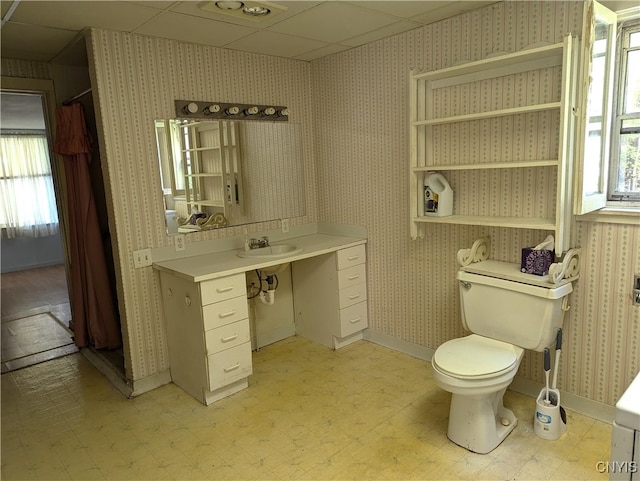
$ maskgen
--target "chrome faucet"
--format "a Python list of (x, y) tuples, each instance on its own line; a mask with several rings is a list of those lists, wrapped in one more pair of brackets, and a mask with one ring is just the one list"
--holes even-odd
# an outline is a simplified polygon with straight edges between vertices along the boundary
[(255, 249), (259, 248), (268, 247), (270, 246), (268, 236), (263, 236), (261, 239), (251, 238), (249, 242), (249, 245), (250, 249)]

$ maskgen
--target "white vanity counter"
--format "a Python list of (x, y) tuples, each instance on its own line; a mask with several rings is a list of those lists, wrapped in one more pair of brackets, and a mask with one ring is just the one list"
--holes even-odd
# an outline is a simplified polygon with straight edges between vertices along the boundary
[(280, 244), (297, 246), (292, 254), (274, 258), (254, 258), (238, 257), (239, 249), (217, 251), (176, 259), (154, 262), (153, 267), (159, 274), (167, 333), (172, 381), (203, 403), (207, 405), (248, 387), (247, 377), (252, 374), (251, 333), (245, 273), (281, 264), (291, 263), (296, 333), (332, 348), (337, 349), (362, 338), (362, 331), (368, 327), (365, 238), (315, 233), (271, 242), (272, 246)]
[(211, 253), (153, 263), (153, 267), (160, 271), (165, 271), (184, 278), (193, 282), (200, 282), (258, 269), (309, 258), (366, 243), (366, 238), (351, 237), (318, 233), (288, 239), (281, 241), (272, 242), (272, 245), (285, 244), (297, 246), (303, 250), (290, 256), (285, 256), (272, 259), (260, 259), (242, 258), (237, 256), (239, 249)]

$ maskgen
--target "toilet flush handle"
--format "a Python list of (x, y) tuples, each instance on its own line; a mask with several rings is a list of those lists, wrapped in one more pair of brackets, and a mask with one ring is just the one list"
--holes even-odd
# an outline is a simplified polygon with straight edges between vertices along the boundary
[(469, 282), (465, 281), (460, 281), (460, 282), (465, 289), (469, 290), (472, 286), (473, 285)]

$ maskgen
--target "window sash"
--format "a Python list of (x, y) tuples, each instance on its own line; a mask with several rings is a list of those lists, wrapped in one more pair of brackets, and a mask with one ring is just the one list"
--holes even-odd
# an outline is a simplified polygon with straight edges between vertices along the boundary
[[(640, 34), (640, 21), (636, 20), (621, 26), (621, 31), (618, 56), (619, 66), (616, 70), (616, 89), (615, 110), (616, 114), (612, 128), (611, 162), (609, 178), (608, 201), (640, 201), (640, 163), (637, 159), (629, 165), (621, 152), (628, 152), (632, 142), (636, 145), (635, 151), (638, 156), (638, 142), (640, 142), (640, 111), (629, 111), (629, 102), (627, 89), (630, 85), (628, 77), (629, 73), (628, 64), (631, 52), (640, 52), (640, 46), (630, 47), (630, 39), (632, 34)], [(631, 180), (635, 178), (635, 183)]]

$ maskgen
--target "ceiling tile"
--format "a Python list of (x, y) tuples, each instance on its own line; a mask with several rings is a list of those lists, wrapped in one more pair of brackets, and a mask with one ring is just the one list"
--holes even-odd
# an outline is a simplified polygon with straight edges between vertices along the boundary
[(444, 2), (447, 4), (427, 13), (412, 17), (412, 20), (420, 22), (424, 24), (428, 24), (466, 12), (481, 8), (487, 5), (499, 2), (493, 1), (485, 1), (469, 0), (471, 1), (466, 1)]
[(11, 19), (13, 21), (66, 29), (74, 29), (79, 31), (86, 27), (92, 27), (105, 28), (130, 32), (154, 16), (159, 14), (159, 10), (133, 4), (128, 2), (99, 1), (22, 1), (14, 13)]
[(269, 55), (285, 57), (294, 57), (310, 50), (318, 49), (327, 45), (326, 43), (315, 40), (296, 38), (286, 35), (274, 32), (266, 31), (260, 31), (226, 45), (227, 48)]
[(136, 33), (159, 37), (220, 47), (251, 34), (258, 30), (240, 26), (167, 11), (160, 14), (135, 31)]
[(341, 43), (351, 47), (355, 47), (384, 38), (386, 38), (415, 28), (419, 28), (421, 25), (417, 23), (406, 21), (401, 21), (380, 28), (376, 30), (342, 41)]
[(1, 28), (1, 54), (3, 58), (11, 58), (42, 61), (49, 61), (70, 42), (76, 37), (77, 32), (73, 30), (52, 29), (52, 28), (21, 24), (9, 21)]
[(352, 47), (336, 44), (331, 44), (316, 50), (310, 51), (300, 55), (295, 56), (294, 59), (309, 61), (337, 53), (343, 51), (348, 50)]
[(382, 14), (346, 3), (335, 1), (331, 1), (322, 4), (276, 24), (267, 30), (334, 43), (339, 43), (345, 39), (350, 38), (395, 22), (396, 20)]
[(451, 2), (447, 1), (437, 1), (433, 0), (425, 1), (408, 1), (399, 0), (395, 1), (380, 1), (348, 2), (359, 6), (397, 17), (403, 18), (407, 19), (439, 8)]

